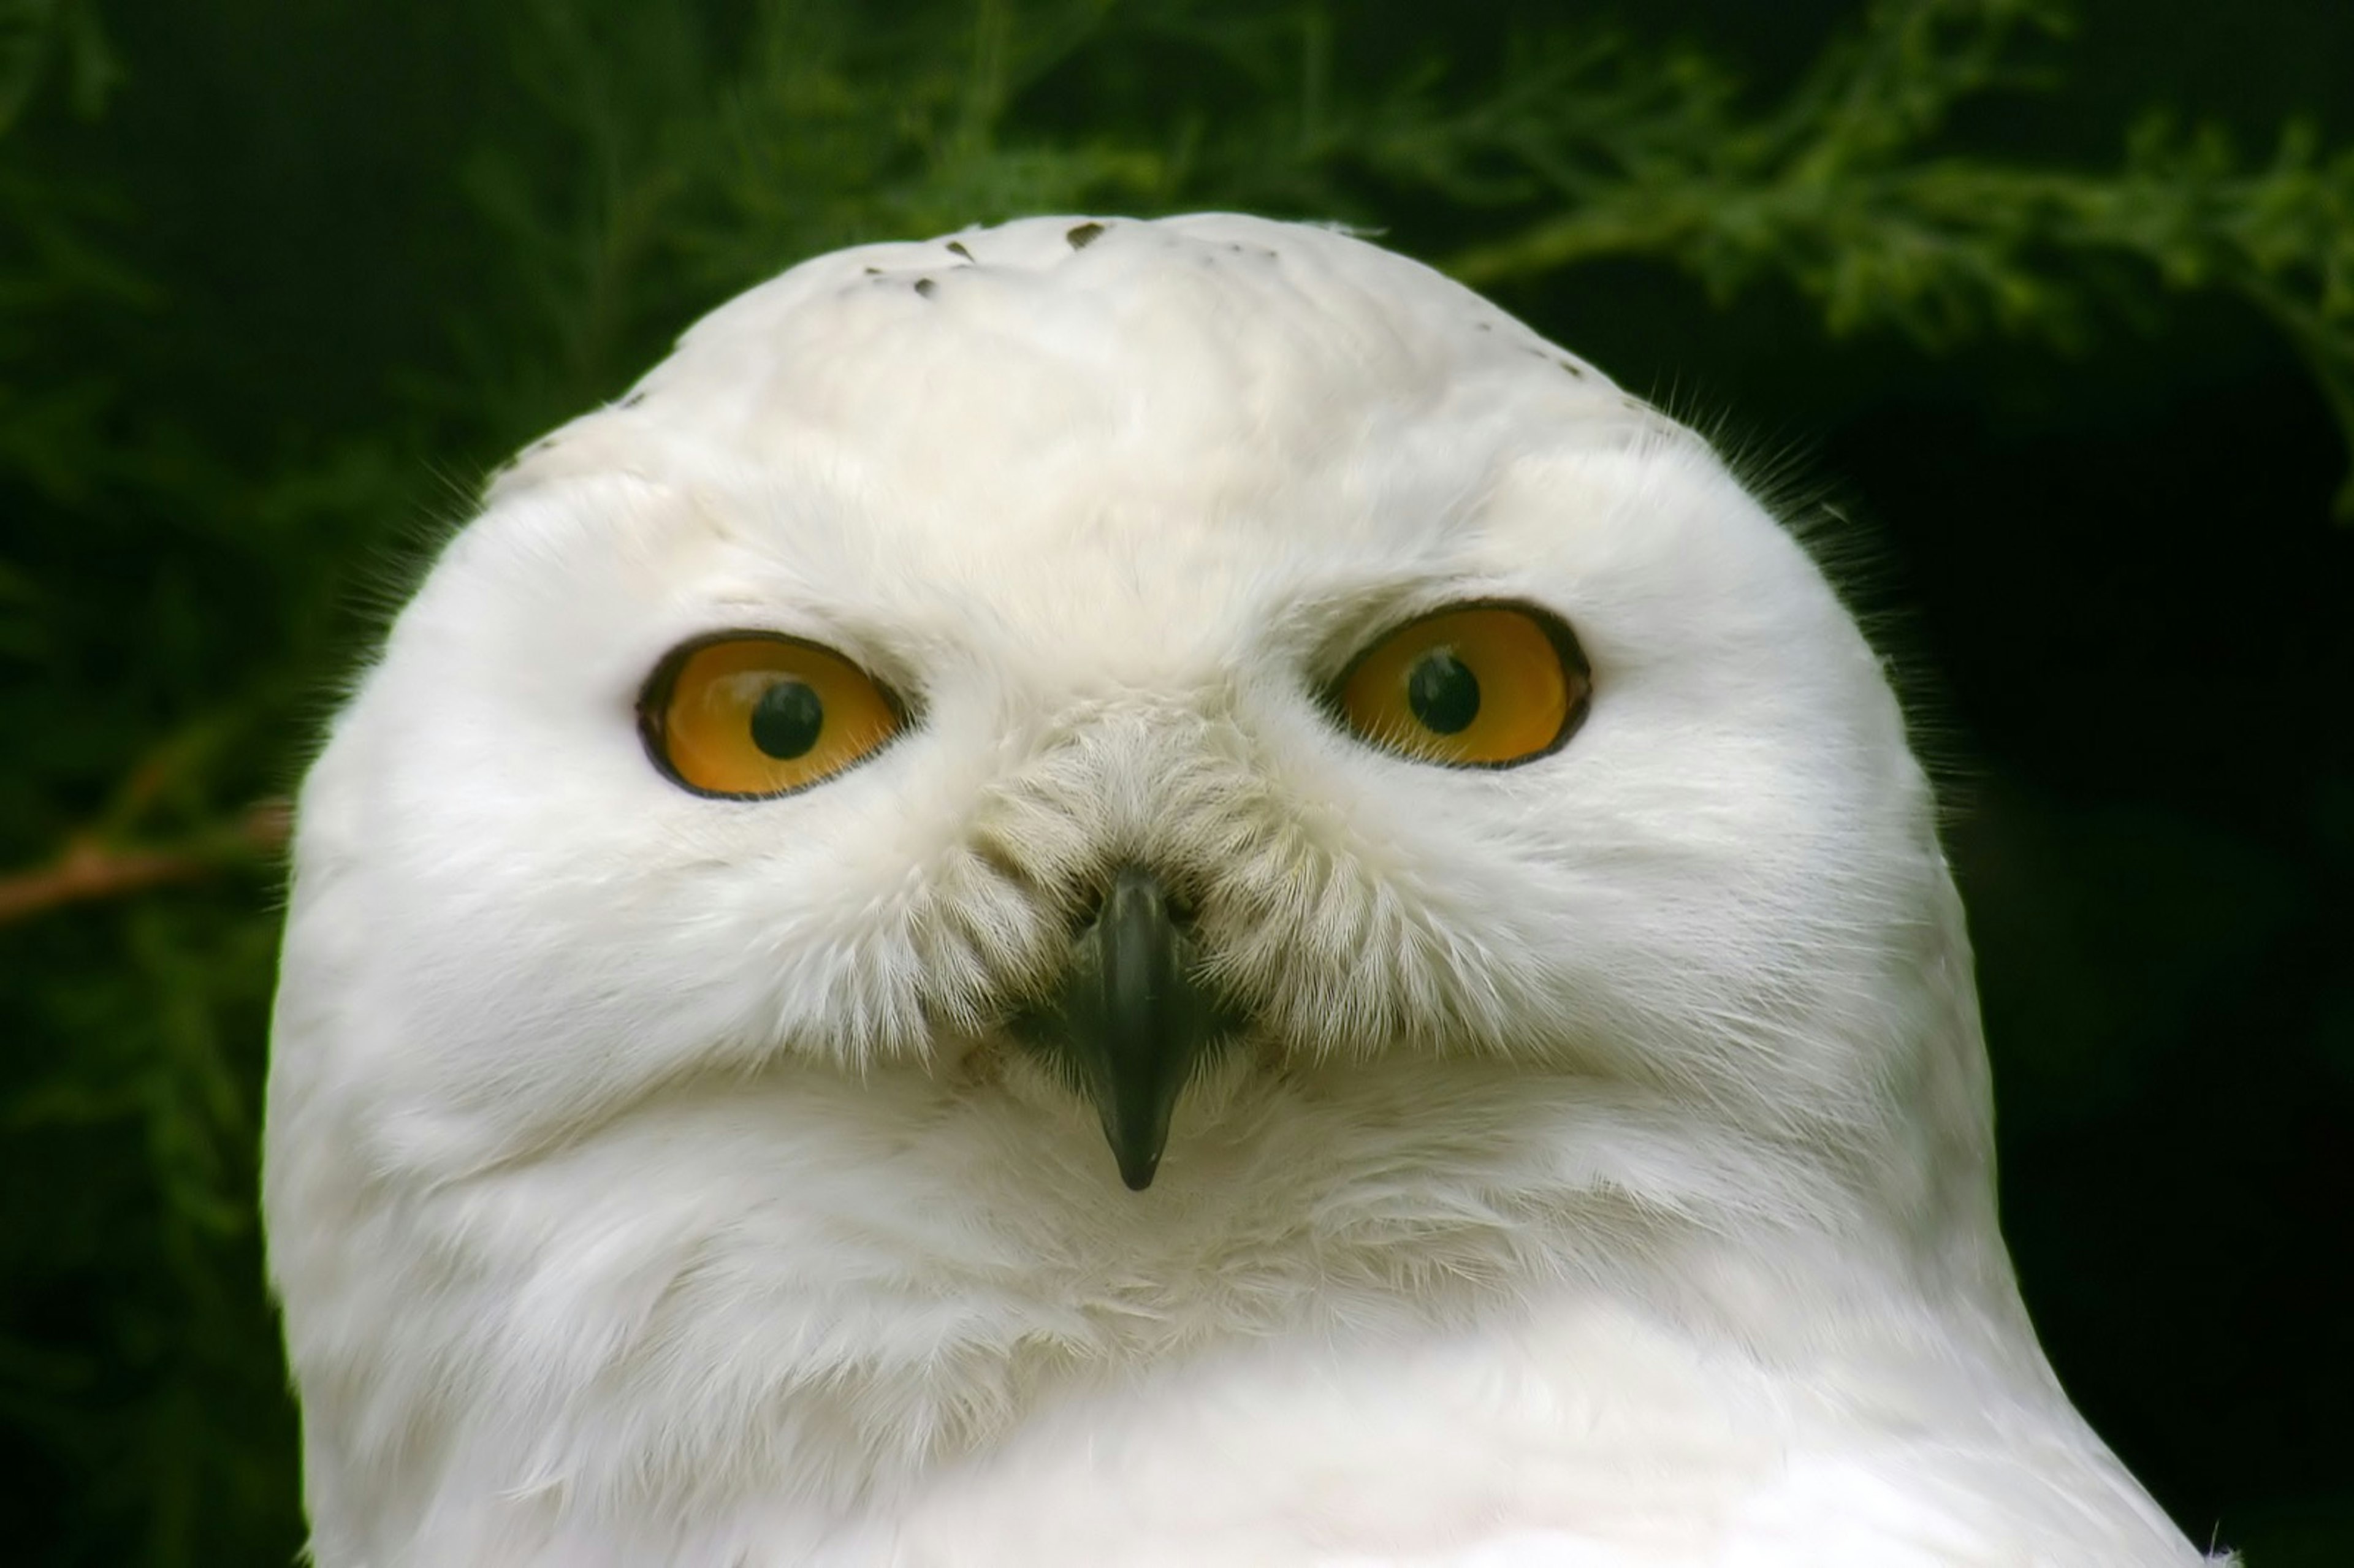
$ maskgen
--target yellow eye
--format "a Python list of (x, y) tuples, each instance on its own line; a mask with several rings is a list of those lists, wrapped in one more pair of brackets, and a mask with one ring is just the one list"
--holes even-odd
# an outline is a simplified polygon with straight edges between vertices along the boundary
[(651, 757), (663, 772), (692, 792), (726, 797), (766, 797), (791, 792), (827, 779), (875, 753), (901, 728), (905, 717), (899, 705), (875, 681), (838, 653), (819, 646), (771, 634), (737, 633), (690, 642), (667, 655), (648, 683), (640, 701), (640, 726)]
[(1564, 743), (1585, 716), (1590, 687), (1588, 667), (1569, 629), (1556, 619), (1526, 606), (1476, 603), (1440, 610), (1394, 630), (1358, 657), (1339, 682), (1334, 703), (1352, 731), (1370, 743), (1416, 759), (1459, 767), (1500, 768), (1545, 756)]

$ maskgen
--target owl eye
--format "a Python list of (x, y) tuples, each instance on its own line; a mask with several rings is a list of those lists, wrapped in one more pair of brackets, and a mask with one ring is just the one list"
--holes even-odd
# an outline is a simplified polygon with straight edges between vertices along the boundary
[(1331, 701), (1343, 721), (1362, 740), (1415, 759), (1465, 768), (1502, 768), (1548, 755), (1566, 742), (1585, 716), (1590, 687), (1589, 668), (1569, 628), (1556, 618), (1527, 605), (1480, 603), (1443, 609), (1395, 629), (1356, 657), (1338, 682)]
[(817, 645), (773, 634), (727, 633), (690, 642), (667, 654), (647, 683), (639, 700), (640, 727), (650, 757), (663, 772), (690, 791), (711, 796), (753, 798), (785, 794), (815, 784), (869, 757), (896, 734), (905, 722), (904, 709), (885, 688), (841, 654)]

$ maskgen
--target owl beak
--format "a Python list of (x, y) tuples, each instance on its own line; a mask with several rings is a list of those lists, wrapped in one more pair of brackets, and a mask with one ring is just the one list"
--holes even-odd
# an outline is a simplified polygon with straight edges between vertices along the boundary
[(1169, 1133), (1175, 1101), (1198, 1067), (1227, 1032), (1227, 1018), (1214, 994), (1197, 980), (1200, 950), (1161, 881), (1148, 871), (1128, 866), (1116, 874), (1100, 906), (1075, 939), (1071, 963), (1048, 1012), (1027, 1033), (1094, 1104), (1125, 1185), (1140, 1192), (1153, 1181)]

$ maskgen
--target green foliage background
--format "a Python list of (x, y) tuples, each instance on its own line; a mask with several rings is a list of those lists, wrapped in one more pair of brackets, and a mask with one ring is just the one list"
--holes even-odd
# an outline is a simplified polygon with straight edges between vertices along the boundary
[(0, 1520), (19, 1562), (281, 1563), (300, 1543), (294, 1452), (251, 1209), (283, 799), (340, 682), (493, 461), (551, 423), (619, 390), (704, 308), (815, 250), (1038, 211), (1235, 207), (1357, 222), (1457, 272), (1808, 495), (1851, 591), (1913, 677), (1925, 746), (1951, 773), (1952, 850), (1972, 909), (2003, 1115), (2006, 1218), (2031, 1303), (2071, 1391), (2191, 1532), (2244, 1547), (2255, 1566), (2354, 1563), (2354, 1312), (2327, 1265), (2346, 1253), (2354, 980), (2336, 916), (2354, 891), (2354, 533), (2329, 517), (2354, 511), (2354, 8), (2321, 0), (1800, 0), (1531, 8), (1161, 0), (516, 0), (504, 4), (0, 0)]

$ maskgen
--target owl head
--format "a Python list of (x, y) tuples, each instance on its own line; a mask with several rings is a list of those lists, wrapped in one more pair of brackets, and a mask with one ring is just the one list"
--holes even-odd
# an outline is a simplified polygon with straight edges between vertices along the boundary
[(510, 1445), (516, 1479), (593, 1469), (587, 1406), (713, 1474), (769, 1462), (807, 1425), (864, 1452), (972, 1441), (1071, 1368), (1166, 1355), (1217, 1334), (1457, 1309), (1527, 1279), (1655, 1267), (1686, 1236), (1772, 1234), (1861, 1250), (2008, 1298), (1988, 1195), (1987, 1099), (1965, 938), (1924, 781), (1879, 662), (1810, 558), (1702, 440), (1438, 273), (1341, 232), (1217, 214), (1156, 221), (1044, 219), (812, 260), (716, 311), (635, 388), (522, 452), (442, 553), (338, 719), (302, 792), (269, 1113), (271, 1257), (313, 1428), (313, 1491), (406, 1486), (403, 1455)]

